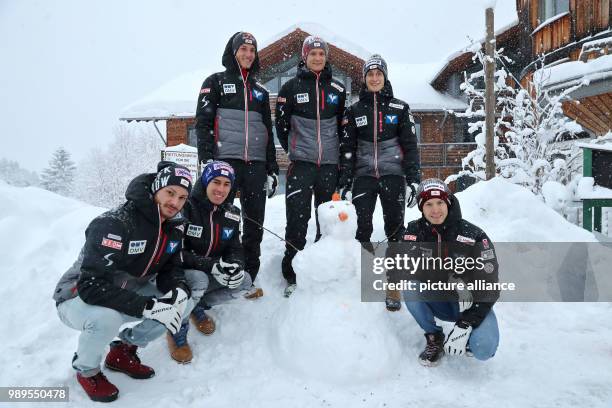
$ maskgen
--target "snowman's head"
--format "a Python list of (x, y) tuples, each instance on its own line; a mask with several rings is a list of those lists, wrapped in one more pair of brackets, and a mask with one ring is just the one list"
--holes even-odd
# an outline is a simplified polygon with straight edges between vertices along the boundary
[(351, 202), (344, 200), (340, 201), (330, 201), (323, 203), (318, 206), (318, 217), (323, 237), (330, 236), (340, 239), (354, 240), (357, 228), (357, 217), (355, 208)]

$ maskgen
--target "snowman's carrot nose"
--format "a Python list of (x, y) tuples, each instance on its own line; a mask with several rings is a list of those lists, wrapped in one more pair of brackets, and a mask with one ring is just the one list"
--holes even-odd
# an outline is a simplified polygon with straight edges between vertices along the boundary
[(332, 196), (332, 201), (340, 201), (341, 199), (340, 194), (336, 192), (334, 192)]
[(349, 217), (347, 213), (345, 212), (339, 212), (338, 214), (339, 220), (343, 222), (347, 220)]

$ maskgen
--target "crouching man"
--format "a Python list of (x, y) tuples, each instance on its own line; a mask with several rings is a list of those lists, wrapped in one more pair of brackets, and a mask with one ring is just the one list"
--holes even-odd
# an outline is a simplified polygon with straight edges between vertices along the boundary
[[(173, 334), (179, 330), (183, 316), (188, 314), (193, 305), (190, 299), (190, 289), (186, 283), (180, 259), (182, 240), (186, 221), (180, 213), (191, 191), (192, 180), (188, 169), (170, 162), (159, 162), (157, 173), (143, 174), (132, 180), (126, 191), (126, 203), (95, 218), (86, 229), (86, 241), (76, 262), (61, 278), (55, 289), (54, 298), (61, 321), (68, 326), (81, 332), (72, 364), (76, 371), (77, 379), (91, 400), (107, 402), (117, 399), (119, 390), (101, 372), (100, 365), (106, 345), (110, 343), (110, 350), (105, 359), (105, 367), (137, 379), (147, 379), (156, 374), (152, 368), (142, 364), (137, 354), (137, 348), (145, 346), (168, 330)], [(141, 322), (119, 332), (120, 327), (126, 322)], [(120, 340), (112, 341), (117, 335)]]
[[(404, 236), (405, 243), (409, 245), (412, 256), (439, 262), (429, 262), (413, 275), (419, 285), (423, 282), (444, 282), (454, 284), (441, 290), (407, 290), (403, 292), (407, 308), (418, 324), (425, 331), (426, 347), (419, 357), (420, 364), (427, 366), (436, 366), (445, 353), (449, 355), (472, 355), (479, 360), (486, 360), (494, 356), (499, 340), (497, 320), (492, 308), (499, 295), (499, 290), (480, 290), (478, 284), (498, 282), (498, 265), (493, 245), (483, 230), (463, 219), (459, 203), (446, 184), (438, 179), (427, 179), (420, 184), (417, 193), (417, 201), (422, 217), (409, 223)], [(441, 327), (436, 324), (435, 318), (445, 321), (454, 322), (454, 327), (446, 338)], [(467, 258), (474, 260), (466, 263)]]
[[(231, 203), (230, 193), (236, 180), (234, 168), (224, 161), (214, 161), (206, 164), (200, 179), (195, 185), (184, 210), (184, 214), (190, 221), (186, 231), (183, 250), (183, 263), (186, 278), (191, 290), (193, 301), (196, 305), (191, 314), (191, 319), (197, 330), (206, 335), (211, 335), (215, 330), (215, 322), (206, 312), (207, 307), (216, 305), (245, 295), (252, 285), (251, 275), (245, 271), (243, 248), (240, 242), (240, 210)], [(169, 351), (172, 358), (180, 363), (189, 363), (192, 359), (192, 351), (187, 341), (189, 322), (185, 321), (178, 333), (168, 338)]]

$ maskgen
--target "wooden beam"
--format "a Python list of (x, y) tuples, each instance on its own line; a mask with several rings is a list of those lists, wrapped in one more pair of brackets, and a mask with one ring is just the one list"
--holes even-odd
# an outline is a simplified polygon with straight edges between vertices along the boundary
[(495, 69), (495, 54), (494, 19), (494, 9), (491, 7), (486, 9), (486, 32), (485, 49), (486, 53), (485, 64), (485, 105), (486, 149), (486, 168), (485, 172), (487, 181), (494, 178), (496, 171), (494, 161), (494, 147), (495, 103), (494, 77)]

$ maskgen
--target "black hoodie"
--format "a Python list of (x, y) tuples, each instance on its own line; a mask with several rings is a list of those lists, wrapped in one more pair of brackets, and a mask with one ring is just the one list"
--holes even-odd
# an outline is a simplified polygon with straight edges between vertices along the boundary
[[(493, 244), (484, 231), (478, 227), (462, 218), (461, 210), (458, 199), (454, 195), (450, 195), (451, 204), (449, 208), (447, 217), (441, 225), (433, 225), (423, 216), (419, 219), (410, 222), (407, 226), (404, 237), (404, 242), (413, 246), (411, 255), (438, 258), (471, 258), (475, 260), (481, 257), (484, 268), (480, 269), (475, 266), (467, 269), (460, 274), (436, 269), (422, 270), (416, 271), (417, 280), (425, 281), (428, 279), (447, 282), (449, 277), (462, 279), (465, 283), (481, 280), (494, 283), (498, 281), (498, 264)], [(476, 327), (482, 322), (499, 296), (499, 291), (483, 291), (479, 293), (472, 293), (475, 301), (471, 308), (464, 311), (458, 320)], [(441, 299), (445, 294), (440, 294)], [(478, 301), (484, 299), (488, 301)]]
[(405, 176), (407, 184), (420, 182), (420, 164), (414, 119), (407, 103), (394, 97), (391, 84), (387, 79), (381, 91), (374, 93), (367, 90), (367, 86), (363, 84), (360, 94), (360, 100), (347, 109), (345, 132), (341, 146), (343, 162), (341, 179), (350, 180), (354, 177), (367, 176), (380, 177), (386, 175), (396, 175)]
[(54, 293), (54, 298), (58, 304), (78, 295), (86, 303), (110, 308), (134, 317), (141, 317), (146, 303), (152, 297), (139, 295), (133, 291), (152, 278), (156, 279), (157, 287), (163, 294), (179, 286), (188, 291), (180, 258), (182, 241), (186, 220), (180, 213), (174, 218), (161, 223), (158, 206), (154, 201), (150, 189), (156, 173), (139, 175), (129, 185), (126, 191), (126, 203), (97, 217), (90, 223), (85, 232), (86, 241), (76, 262), (61, 278)]
[(268, 174), (278, 173), (272, 127), (269, 97), (269, 92), (255, 80), (260, 68), (259, 57), (257, 53), (254, 61), (244, 80), (238, 63), (232, 51), (232, 41), (237, 32), (229, 39), (222, 57), (222, 63), (226, 70), (209, 76), (202, 85), (198, 98), (195, 127), (197, 136), (199, 161), (206, 161), (210, 159), (238, 159), (246, 162), (253, 161), (265, 162)]

